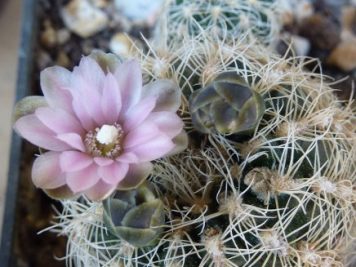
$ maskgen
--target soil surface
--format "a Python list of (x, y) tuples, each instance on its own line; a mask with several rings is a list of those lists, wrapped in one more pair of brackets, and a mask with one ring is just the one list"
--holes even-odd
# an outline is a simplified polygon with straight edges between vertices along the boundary
[(41, 234), (36, 234), (40, 231), (50, 226), (53, 219), (54, 213), (53, 205), (60, 210), (60, 204), (49, 198), (40, 190), (35, 188), (31, 180), (31, 169), (32, 163), (35, 158), (35, 154), (39, 153), (38, 149), (28, 143), (24, 143), (23, 150), (21, 168), (21, 176), (17, 207), (15, 234), (15, 252), (16, 266), (21, 267), (60, 267), (65, 266), (65, 262), (54, 260), (54, 258), (60, 258), (65, 255), (66, 239), (48, 231)]

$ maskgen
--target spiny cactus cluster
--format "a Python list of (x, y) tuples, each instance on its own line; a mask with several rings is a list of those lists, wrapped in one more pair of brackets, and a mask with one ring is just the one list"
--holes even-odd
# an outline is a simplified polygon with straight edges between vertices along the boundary
[[(306, 71), (305, 66), (310, 60), (281, 58), (256, 44), (252, 45), (244, 40), (220, 40), (207, 34), (189, 35), (180, 40), (173, 38), (173, 30), (169, 28), (170, 35), (160, 35), (160, 42), (153, 40), (148, 53), (137, 51), (134, 55), (141, 63), (146, 83), (153, 80), (166, 79), (175, 81), (182, 90), (182, 104), (178, 112), (189, 135), (189, 146), (184, 152), (155, 161), (153, 171), (144, 190), (145, 194), (133, 193), (137, 197), (114, 195), (112, 200), (119, 199), (126, 207), (114, 214), (109, 207), (110, 199), (104, 204), (83, 199), (79, 201), (63, 200), (63, 212), (58, 215), (59, 222), (53, 229), (68, 237), (67, 262), (69, 266), (155, 266), (174, 267), (237, 266), (241, 267), (318, 266), (349, 266), (344, 254), (354, 237), (356, 194), (355, 188), (356, 172), (356, 146), (355, 113), (351, 104), (338, 101), (321, 74)], [(119, 227), (125, 226), (151, 232), (153, 237), (142, 243), (139, 235), (135, 240), (119, 234), (109, 225)], [(158, 200), (159, 205), (144, 213), (140, 207)], [(188, 5), (188, 1), (180, 1), (170, 12), (182, 12), (181, 5)], [(238, 96), (243, 103), (236, 105), (227, 101)], [(222, 77), (234, 77), (233, 82), (221, 83)], [(132, 222), (132, 217), (141, 218), (143, 222)], [(261, 1), (229, 1), (233, 3), (257, 2)], [(176, 15), (177, 21), (184, 21), (182, 15)], [(242, 123), (235, 123), (236, 116), (241, 118)], [(190, 29), (189, 23), (181, 22)], [(249, 125), (247, 132), (243, 125)], [(130, 213), (129, 219), (123, 219)]]
[(243, 35), (248, 35), (249, 40), (257, 40), (267, 45), (276, 38), (279, 28), (276, 17), (277, 0), (241, 0), (237, 1), (233, 0), (200, 0), (196, 1), (184, 0), (170, 0), (164, 14), (161, 15), (158, 30), (156, 35), (161, 36), (164, 31), (173, 42), (179, 43), (184, 39), (188, 37), (203, 35), (213, 35), (219, 38), (231, 40), (239, 38)]
[[(193, 80), (198, 82), (190, 85), (183, 96), (184, 100), (179, 113), (185, 121), (190, 137), (190, 146), (184, 153), (156, 161), (150, 181), (154, 193), (164, 204), (165, 223), (158, 227), (162, 233), (152, 246), (136, 246), (124, 239), (113, 236), (103, 220), (104, 212), (102, 204), (83, 200), (83, 204), (72, 201), (63, 201), (64, 209), (58, 229), (69, 237), (68, 262), (80, 266), (328, 266), (343, 266), (342, 253), (344, 247), (351, 239), (351, 227), (354, 222), (356, 195), (354, 187), (355, 179), (355, 130), (353, 124), (355, 118), (350, 105), (344, 105), (337, 101), (328, 85), (322, 81), (320, 75), (304, 71), (304, 64), (261, 53), (253, 47), (246, 49), (243, 45), (227, 46), (237, 57), (221, 58), (217, 74), (206, 80), (201, 76), (205, 68), (204, 59), (209, 58), (223, 46), (213, 46), (209, 49), (197, 49), (209, 47), (209, 39), (204, 44), (200, 40), (195, 43), (195, 51), (185, 47), (181, 50), (201, 59), (202, 63), (196, 66)], [(202, 88), (220, 74), (233, 69), (257, 93), (263, 98), (266, 109), (255, 130), (250, 135), (231, 134), (225, 135), (216, 130), (203, 135), (192, 123), (188, 101), (192, 94), (189, 89)], [(170, 71), (161, 77), (175, 80), (180, 84), (191, 80), (176, 69), (186, 70), (188, 66), (177, 66), (167, 61)], [(154, 52), (141, 59), (147, 77), (153, 79), (151, 62), (158, 59)], [(255, 55), (254, 61), (249, 60), (249, 54)], [(185, 56), (177, 52), (182, 62)]]

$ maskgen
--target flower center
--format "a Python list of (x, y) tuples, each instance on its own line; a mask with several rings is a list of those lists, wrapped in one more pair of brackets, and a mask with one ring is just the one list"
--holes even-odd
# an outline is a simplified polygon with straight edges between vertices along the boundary
[(96, 138), (96, 139), (100, 144), (104, 145), (108, 145), (114, 143), (117, 139), (119, 135), (119, 131), (117, 127), (110, 125), (103, 125), (97, 133)]
[(104, 125), (92, 131), (89, 131), (86, 135), (84, 141), (85, 147), (86, 145), (87, 152), (93, 156), (101, 157), (105, 157), (114, 159), (120, 155), (122, 151), (122, 146), (123, 132), (122, 127), (116, 123), (112, 125)]

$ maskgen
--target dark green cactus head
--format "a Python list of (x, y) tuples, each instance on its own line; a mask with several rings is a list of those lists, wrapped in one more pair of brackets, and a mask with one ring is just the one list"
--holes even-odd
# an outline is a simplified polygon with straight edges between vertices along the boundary
[(192, 117), (192, 121), (195, 129), (203, 133), (208, 133), (216, 131), (225, 134), (244, 134), (249, 133), (254, 130), (261, 118), (265, 109), (265, 105), (261, 95), (251, 89), (243, 79), (238, 74), (231, 72), (227, 72), (219, 75), (206, 87), (194, 92), (191, 96), (190, 101), (190, 110)]
[(117, 237), (126, 241), (136, 247), (142, 247), (153, 244), (163, 229), (162, 227), (164, 223), (164, 213), (162, 201), (156, 198), (151, 190), (148, 187), (146, 183), (136, 189), (128, 191), (118, 191), (110, 198), (104, 201), (104, 222), (110, 233)]

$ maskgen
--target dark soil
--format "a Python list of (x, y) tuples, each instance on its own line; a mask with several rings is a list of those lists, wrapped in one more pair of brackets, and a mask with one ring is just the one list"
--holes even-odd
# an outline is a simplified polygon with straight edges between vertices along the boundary
[(64, 261), (60, 261), (54, 260), (55, 256), (59, 258), (65, 256), (66, 239), (50, 232), (46, 232), (39, 235), (36, 233), (50, 226), (53, 219), (54, 213), (53, 205), (60, 209), (59, 203), (49, 198), (40, 190), (35, 188), (31, 180), (31, 169), (32, 163), (39, 151), (32, 144), (25, 143), (23, 147), (22, 161), (20, 169), (21, 175), (20, 186), (18, 196), (15, 233), (15, 252), (16, 266), (21, 267), (60, 267), (65, 266)]
[[(304, 37), (309, 40), (311, 47), (307, 56), (320, 59), (322, 69), (316, 68), (316, 64), (310, 64), (309, 69), (316, 71), (321, 71), (328, 77), (330, 82), (340, 81), (333, 84), (332, 87), (339, 98), (343, 100), (349, 100), (352, 93), (352, 88), (356, 81), (356, 69), (349, 71), (344, 71), (341, 69), (328, 63), (328, 58), (335, 47), (341, 42), (342, 22), (342, 7), (348, 5), (348, 0), (333, 1), (329, 0), (313, 0), (314, 14), (311, 16), (298, 23), (295, 21), (289, 25), (285, 25), (283, 31)], [(277, 48), (279, 53), (283, 55), (287, 50), (287, 46), (281, 43), (279, 47)], [(356, 29), (356, 17), (353, 23), (353, 29)], [(352, 95), (356, 100), (356, 94)], [(354, 34), (356, 34), (356, 30), (353, 30)]]

